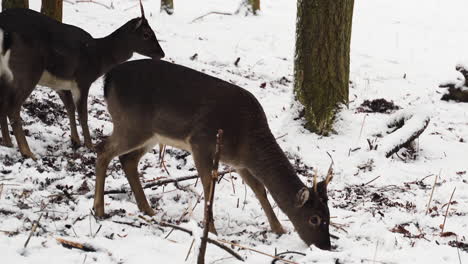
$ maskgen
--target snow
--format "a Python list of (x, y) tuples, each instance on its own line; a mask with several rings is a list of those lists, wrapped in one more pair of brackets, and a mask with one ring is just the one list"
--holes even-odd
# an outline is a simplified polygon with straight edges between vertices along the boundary
[[(225, 15), (210, 15), (192, 23), (193, 19), (212, 11), (235, 12), (241, 0), (175, 0), (175, 15), (159, 14), (159, 1), (143, 1), (147, 16), (169, 60), (191, 67), (234, 83), (251, 91), (263, 105), (273, 132), (284, 150), (325, 176), (330, 162), (329, 153), (333, 157), (335, 176), (329, 187), (329, 202), (332, 219), (331, 233), (340, 239), (333, 239), (334, 251), (323, 251), (313, 246), (308, 248), (300, 239), (285, 215), (275, 208), (279, 219), (289, 232), (280, 237), (270, 232), (266, 217), (254, 195), (235, 173), (226, 176), (217, 187), (214, 208), (214, 216), (219, 238), (272, 254), (289, 250), (303, 252), (306, 256), (294, 255), (293, 260), (300, 263), (439, 263), (459, 263), (457, 249), (448, 245), (455, 237), (441, 237), (440, 233), (448, 200), (453, 189), (457, 187), (444, 230), (456, 233), (460, 242), (467, 243), (468, 176), (468, 113), (466, 104), (441, 101), (438, 86), (443, 80), (453, 80), (461, 75), (453, 69), (459, 61), (468, 61), (468, 55), (463, 53), (468, 43), (468, 24), (464, 24), (468, 3), (464, 0), (397, 0), (355, 1), (351, 55), (351, 75), (350, 104), (339, 112), (334, 128), (337, 132), (326, 138), (303, 130), (301, 119), (296, 121), (298, 106), (292, 103), (292, 82), (296, 4), (291, 0), (262, 1), (261, 16)], [(113, 218), (97, 221), (90, 215), (94, 185), (94, 153), (84, 148), (73, 151), (70, 146), (68, 120), (56, 95), (49, 88), (37, 88), (30, 100), (36, 104), (43, 102), (59, 104), (57, 109), (49, 114), (55, 123), (47, 125), (27, 111), (22, 112), (29, 143), (39, 161), (24, 160), (16, 149), (0, 147), (0, 248), (3, 263), (173, 263), (184, 263), (193, 238), (184, 233), (163, 228), (142, 221), (132, 194), (106, 195), (106, 213), (115, 212)], [(367, 139), (374, 140), (376, 131), (384, 129), (392, 117), (386, 114), (360, 113), (356, 110), (365, 99), (383, 98), (394, 102), (406, 111), (428, 114), (432, 120), (418, 141), (418, 155), (416, 159), (403, 161), (396, 157), (386, 158), (378, 151), (369, 151)], [(199, 234), (203, 215), (202, 204), (195, 205), (202, 192), (201, 186), (193, 181), (180, 183), (185, 191), (170, 185), (145, 192), (156, 212), (154, 219), (178, 224)], [(107, 9), (99, 4), (64, 1), (64, 21), (85, 28), (95, 37), (105, 36), (129, 19), (139, 15), (138, 2), (128, 0), (98, 1), (115, 9)], [(94, 142), (98, 141), (98, 136), (111, 134), (112, 126), (102, 100), (102, 80), (98, 79), (92, 87), (89, 100), (90, 126)], [(181, 158), (182, 152), (169, 147), (165, 162), (172, 177), (194, 175), (192, 157)], [(143, 158), (140, 167), (144, 181), (167, 176), (160, 166), (156, 150)], [(117, 160), (111, 163), (106, 181), (106, 189), (130, 188)], [(239, 263), (225, 252), (208, 244), (207, 263)], [(56, 242), (56, 237), (89, 244), (99, 250), (93, 253), (66, 249)], [(239, 250), (248, 263), (269, 263), (271, 258), (251, 251)], [(43, 206), (46, 211), (27, 248), (22, 249), (34, 221), (39, 218)], [(435, 175), (440, 175), (431, 204), (433, 211), (425, 215)], [(398, 225), (405, 225), (411, 236), (390, 231)], [(85, 180), (90, 190), (78, 195), (79, 189)], [(459, 250), (462, 263), (468, 261), (468, 252)], [(39, 9), (41, 1), (33, 0), (30, 7)], [(197, 260), (192, 250), (187, 262), (193, 263)], [(74, 194), (71, 200), (63, 195), (65, 191)], [(140, 228), (120, 223), (143, 224)], [(238, 68), (233, 62), (240, 57)], [(198, 59), (189, 60), (197, 52)], [(305, 182), (311, 178), (300, 176)], [(415, 238), (423, 232), (423, 238)]]

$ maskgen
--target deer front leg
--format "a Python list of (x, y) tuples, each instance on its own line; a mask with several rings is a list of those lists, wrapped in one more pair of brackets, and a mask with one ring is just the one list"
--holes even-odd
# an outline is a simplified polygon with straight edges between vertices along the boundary
[(19, 107), (13, 111), (9, 116), (10, 122), (21, 153), (24, 157), (30, 158), (34, 160), (38, 160), (37, 159), (31, 151), (25, 136), (24, 131), (22, 127), (22, 120), (20, 116), (20, 107)]
[(272, 231), (278, 234), (284, 234), (285, 232), (281, 224), (278, 220), (275, 214), (267, 197), (266, 191), (264, 185), (259, 181), (246, 169), (242, 169), (238, 171), (238, 172), (247, 185), (252, 189), (260, 203), (266, 215), (270, 225)]
[(144, 147), (133, 151), (127, 154), (120, 156), (119, 157), (121, 164), (131, 188), (138, 206), (139, 210), (145, 213), (150, 216), (156, 215), (149, 204), (147, 200), (140, 181), (139, 177), (138, 168), (138, 164), (141, 158), (146, 152), (146, 148)]
[(94, 149), (92, 142), (88, 124), (88, 115), (87, 102), (89, 89), (89, 85), (86, 89), (80, 89), (81, 92), (80, 97), (78, 100), (78, 112), (80, 125), (81, 125), (84, 138), (84, 142), (86, 147), (92, 150)]
[(2, 135), (2, 145), (6, 146), (7, 147), (13, 147), (13, 146), (9, 132), (8, 126), (8, 122), (7, 117), (5, 114), (0, 114), (0, 124)]
[(72, 146), (76, 148), (80, 147), (80, 139), (78, 134), (77, 129), (75, 114), (76, 110), (75, 109), (75, 102), (74, 104), (72, 93), (69, 91), (57, 91), (58, 94), (64, 105), (70, 122)]

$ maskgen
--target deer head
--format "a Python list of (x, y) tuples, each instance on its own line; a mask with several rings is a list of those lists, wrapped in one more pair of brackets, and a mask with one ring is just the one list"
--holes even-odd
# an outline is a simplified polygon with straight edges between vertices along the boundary
[(326, 180), (317, 183), (317, 177), (315, 173), (314, 178), (314, 183), (312, 188), (303, 187), (297, 194), (295, 198), (296, 208), (293, 209), (293, 213), (294, 217), (290, 217), (292, 222), (302, 240), (309, 245), (313, 244), (321, 249), (328, 250), (331, 248), (329, 228), (330, 220), (330, 216), (328, 206), (327, 186), (333, 177), (332, 166), (330, 166)]
[(135, 52), (150, 57), (154, 59), (159, 59), (164, 58), (165, 54), (159, 44), (154, 32), (148, 23), (144, 13), (144, 9), (142, 4), (140, 0), (141, 17), (134, 19), (130, 21), (131, 24), (130, 29), (132, 31), (128, 40), (128, 45), (134, 48)]

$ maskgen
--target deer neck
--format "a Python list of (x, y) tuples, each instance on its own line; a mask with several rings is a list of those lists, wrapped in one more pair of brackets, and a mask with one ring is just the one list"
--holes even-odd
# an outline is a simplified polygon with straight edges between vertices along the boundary
[(133, 54), (133, 51), (126, 40), (125, 33), (121, 27), (109, 35), (103, 38), (96, 39), (96, 49), (97, 53), (96, 56), (100, 62), (100, 71), (101, 75), (105, 73), (115, 66), (124, 62), (131, 58)]
[(255, 153), (252, 158), (253, 162), (249, 169), (255, 176), (258, 179), (264, 184), (279, 207), (289, 217), (296, 213), (296, 194), (304, 187), (306, 187), (297, 175), (293, 167), (286, 156), (277, 143), (273, 135), (264, 137), (256, 141), (254, 149)]

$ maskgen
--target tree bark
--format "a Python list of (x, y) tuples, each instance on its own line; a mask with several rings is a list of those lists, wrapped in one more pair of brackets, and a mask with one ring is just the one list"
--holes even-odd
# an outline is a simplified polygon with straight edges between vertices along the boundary
[(161, 0), (161, 7), (160, 11), (162, 12), (166, 12), (168, 15), (172, 15), (174, 12), (174, 0)]
[(13, 8), (29, 8), (28, 0), (2, 0), (2, 11), (6, 9)]
[(62, 21), (63, 13), (63, 0), (42, 0), (41, 13), (42, 13), (57, 20), (61, 22)]
[(295, 79), (294, 88), (295, 97), (304, 107), (304, 114), (306, 121), (306, 128), (319, 134), (326, 135), (331, 131), (337, 106), (341, 103), (348, 103), (349, 85), (350, 45), (354, 0), (298, 0), (294, 75)]
[(246, 16), (251, 14), (256, 15), (258, 14), (258, 11), (260, 11), (260, 0), (243, 0), (240, 5), (235, 14), (244, 13), (245, 13)]
[(260, 12), (260, 0), (247, 0), (248, 5), (249, 9), (252, 13), (252, 14), (256, 15), (259, 10)]

